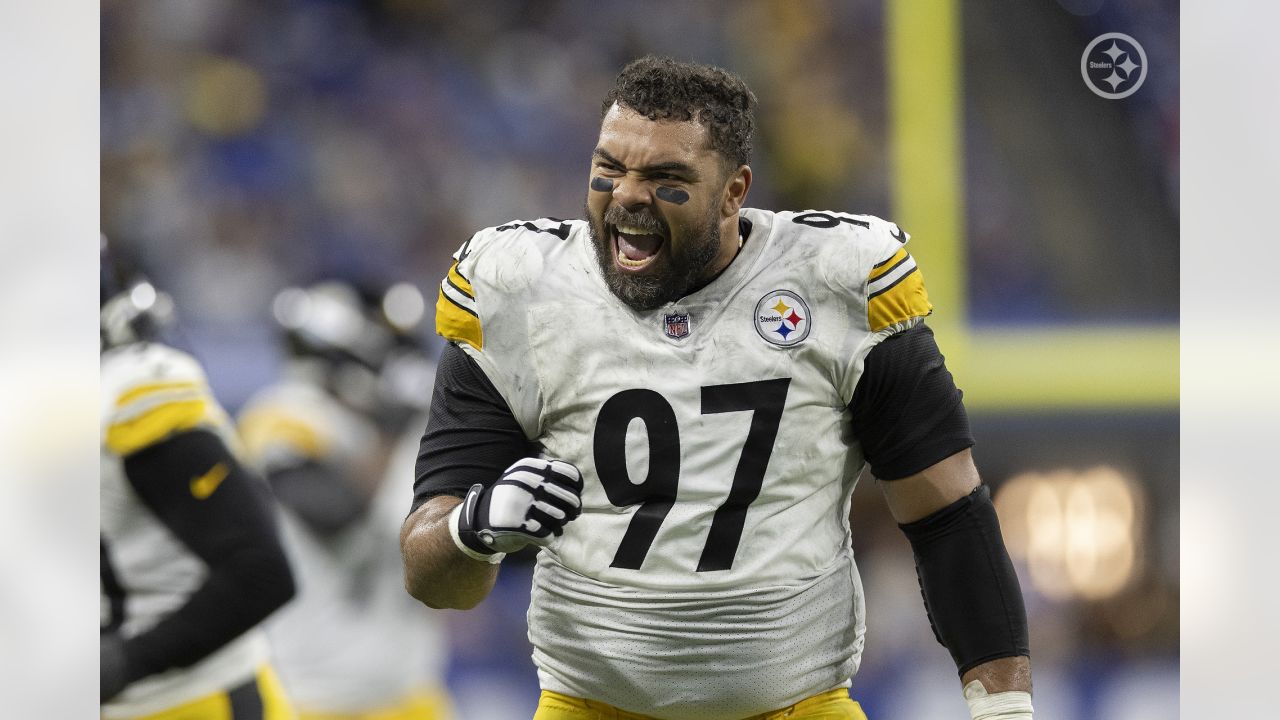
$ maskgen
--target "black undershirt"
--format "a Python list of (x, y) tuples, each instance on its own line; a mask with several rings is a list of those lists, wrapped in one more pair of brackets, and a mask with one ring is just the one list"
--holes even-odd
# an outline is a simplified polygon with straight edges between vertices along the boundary
[[(929, 328), (922, 323), (885, 340), (871, 350), (849, 407), (851, 426), (876, 477), (886, 481), (908, 477), (974, 444), (961, 398)], [(527, 439), (505, 401), (472, 358), (452, 343), (443, 350), (437, 371), (429, 419), (417, 459), (412, 510), (438, 494), (463, 497), (472, 484), (492, 484), (512, 462), (538, 453), (540, 447)]]
[(473, 359), (452, 343), (445, 346), (438, 361), (428, 423), (420, 444), (415, 471), (413, 511), (432, 496), (451, 495), (462, 498), (473, 484), (491, 485), (515, 460), (538, 455), (539, 446), (526, 439), (522, 429), (504, 400)]
[(914, 327), (886, 338), (869, 353), (849, 407), (854, 436), (860, 441), (873, 475), (882, 480), (895, 480), (913, 475), (950, 456), (974, 445), (962, 399), (963, 393), (957, 388), (937, 346), (931, 328), (921, 322)]

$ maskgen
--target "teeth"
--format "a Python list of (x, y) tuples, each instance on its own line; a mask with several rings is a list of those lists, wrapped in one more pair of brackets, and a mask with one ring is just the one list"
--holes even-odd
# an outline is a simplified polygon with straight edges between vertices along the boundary
[(646, 265), (652, 258), (652, 257), (641, 260), (633, 260), (627, 257), (619, 250), (617, 253), (617, 261), (622, 265), (628, 267), (640, 267)]
[(617, 228), (618, 232), (631, 235), (638, 235), (657, 234), (643, 228), (628, 226), (623, 226), (619, 225)]

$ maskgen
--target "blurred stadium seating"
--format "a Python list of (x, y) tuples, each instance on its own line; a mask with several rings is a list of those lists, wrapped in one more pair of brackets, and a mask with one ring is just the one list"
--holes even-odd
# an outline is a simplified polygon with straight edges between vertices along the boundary
[[(821, 208), (870, 213), (898, 220), (910, 233), (939, 311), (933, 321), (965, 394), (979, 443), (974, 454), (997, 499), (1031, 612), (1038, 715), (1058, 719), (1127, 720), (1176, 716), (1179, 623), (1178, 472), (1178, 3), (1174, 0), (1058, 0), (1054, 2), (749, 1), (732, 3), (456, 0), (291, 0), (279, 2), (103, 0), (101, 33), (101, 199), (103, 231), (146, 256), (150, 275), (175, 296), (190, 347), (203, 359), (219, 396), (233, 409), (279, 370), (269, 318), (270, 298), (280, 287), (328, 275), (406, 280), (430, 291), (456, 247), (476, 229), (517, 218), (578, 216), (602, 97), (618, 67), (648, 51), (723, 65), (742, 73), (761, 100), (751, 206), (780, 209)], [(964, 712), (947, 653), (931, 638), (906, 545), (869, 481), (857, 490), (854, 543), (864, 575), (870, 613), (866, 658), (852, 690), (875, 720), (904, 720)], [(529, 717), (537, 695), (524, 629), (527, 565), (504, 569), (499, 590), (475, 612), (449, 614), (453, 626), (494, 640), (457, 646), (450, 676), (464, 719)], [(1098, 99), (1080, 81), (1080, 53), (1093, 36), (1114, 30), (1136, 37), (1146, 49), (1151, 74), (1141, 91), (1121, 102)]]

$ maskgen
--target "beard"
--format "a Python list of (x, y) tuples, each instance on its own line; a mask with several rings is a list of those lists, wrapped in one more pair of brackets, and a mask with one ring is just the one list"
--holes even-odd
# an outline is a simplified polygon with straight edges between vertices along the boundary
[[(646, 209), (634, 213), (616, 205), (610, 207), (599, 220), (591, 212), (589, 206), (584, 208), (597, 261), (607, 286), (613, 294), (633, 309), (643, 312), (651, 311), (687, 295), (709, 277), (712, 264), (719, 252), (720, 236), (717, 208), (712, 205), (701, 227), (695, 227), (690, 235), (676, 241), (669, 227)], [(643, 274), (625, 273), (617, 268), (614, 257), (616, 251), (609, 228), (619, 225), (633, 226), (664, 235), (662, 254)]]

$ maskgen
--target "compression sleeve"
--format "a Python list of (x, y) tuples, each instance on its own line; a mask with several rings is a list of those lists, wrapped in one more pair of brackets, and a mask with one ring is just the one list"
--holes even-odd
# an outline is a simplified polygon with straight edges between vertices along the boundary
[(414, 497), (411, 513), (432, 497), (444, 494), (462, 498), (473, 484), (492, 485), (515, 460), (538, 455), (539, 445), (528, 440), (508, 405), (474, 360), (451, 342), (443, 350), (439, 360), (427, 426), (421, 441), (415, 471)]
[(882, 480), (900, 479), (915, 474), (952, 455), (974, 445), (962, 399), (963, 394), (955, 385), (929, 327), (922, 323), (888, 337), (869, 352), (850, 405), (853, 433), (861, 443), (873, 475)]
[(130, 484), (153, 513), (208, 566), (208, 576), (186, 603), (148, 630), (124, 642), (130, 681), (173, 667), (190, 666), (258, 624), (292, 597), (296, 587), (279, 538), (266, 487), (242, 468), (218, 436), (204, 429), (179, 433), (124, 458), (124, 470)]
[(1002, 537), (998, 518), (987, 486), (981, 485), (963, 498), (922, 519), (899, 525), (912, 546), (925, 609), (936, 638), (951, 654), (961, 676), (973, 667), (998, 658), (1029, 655), (1028, 620), (1019, 582)]

